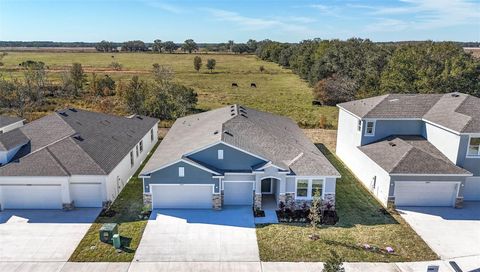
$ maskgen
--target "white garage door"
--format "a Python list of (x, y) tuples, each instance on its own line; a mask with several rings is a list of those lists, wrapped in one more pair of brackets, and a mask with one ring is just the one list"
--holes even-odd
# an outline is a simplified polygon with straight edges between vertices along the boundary
[(3, 209), (62, 209), (61, 189), (61, 185), (33, 185), (29, 186), (25, 185), (17, 185), (13, 186), (5, 185), (1, 185), (1, 196)]
[(395, 184), (395, 204), (398, 206), (454, 206), (454, 204), (458, 183), (452, 182), (416, 182), (404, 181), (400, 182), (398, 180)]
[(480, 177), (475, 177), (473, 178), (467, 178), (464, 189), (464, 200), (469, 201), (480, 201)]
[(101, 184), (88, 184), (85, 183), (81, 184), (70, 184), (70, 189), (71, 197), (74, 202), (75, 207), (102, 207), (102, 201)]
[(224, 205), (252, 205), (253, 201), (253, 182), (224, 182)]
[(212, 195), (213, 185), (151, 185), (152, 195), (152, 207), (154, 208), (193, 209), (208, 209), (212, 208)]

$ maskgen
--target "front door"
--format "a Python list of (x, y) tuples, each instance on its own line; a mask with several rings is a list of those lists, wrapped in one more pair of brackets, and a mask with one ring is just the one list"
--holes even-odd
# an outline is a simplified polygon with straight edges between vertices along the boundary
[(264, 194), (271, 194), (272, 192), (272, 179), (268, 178), (261, 181), (261, 193)]

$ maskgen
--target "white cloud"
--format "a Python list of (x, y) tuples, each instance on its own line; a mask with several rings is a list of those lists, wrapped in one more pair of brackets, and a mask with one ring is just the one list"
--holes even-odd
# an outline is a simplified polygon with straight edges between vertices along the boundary
[(144, 1), (148, 6), (161, 9), (162, 10), (172, 13), (179, 14), (184, 12), (186, 11), (182, 8), (178, 6), (168, 3), (164, 1), (158, 0), (144, 0)]

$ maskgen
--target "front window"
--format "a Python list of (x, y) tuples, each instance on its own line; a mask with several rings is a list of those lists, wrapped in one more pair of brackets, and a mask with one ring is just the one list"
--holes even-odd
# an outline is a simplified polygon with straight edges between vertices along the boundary
[(308, 185), (309, 181), (307, 180), (297, 180), (297, 191), (296, 193), (297, 197), (308, 197)]
[(323, 194), (323, 185), (324, 180), (316, 178), (318, 179), (313, 178), (309, 179), (305, 178), (306, 179), (297, 179), (297, 181), (296, 198), (303, 199), (311, 199), (317, 195), (317, 193), (320, 198)]
[(470, 137), (469, 146), (467, 155), (470, 156), (480, 156), (480, 137)]
[(365, 135), (368, 136), (373, 136), (375, 133), (375, 121), (367, 121), (366, 124)]

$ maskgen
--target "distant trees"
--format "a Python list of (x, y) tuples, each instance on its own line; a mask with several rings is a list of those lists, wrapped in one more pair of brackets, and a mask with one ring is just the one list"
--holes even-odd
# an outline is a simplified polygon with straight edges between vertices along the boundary
[(182, 50), (191, 54), (194, 51), (198, 50), (198, 46), (196, 42), (192, 39), (187, 39), (182, 46)]
[(117, 49), (116, 45), (112, 42), (107, 41), (103, 40), (102, 41), (98, 43), (95, 45), (95, 49), (100, 52), (116, 52), (117, 50)]
[(201, 68), (202, 64), (202, 60), (201, 57), (197, 56), (195, 56), (193, 61), (194, 69), (198, 72)]
[(18, 78), (11, 81), (8, 81), (0, 77), (0, 107), (5, 109), (9, 109), (15, 113), (18, 117), (24, 117), (26, 112), (30, 110), (35, 103), (32, 98), (32, 93), (28, 86), (22, 82)]
[(324, 104), (328, 105), (356, 99), (394, 92), (413, 93), (451, 92), (460, 90), (473, 95), (480, 96), (480, 60), (474, 58), (456, 43), (442, 42), (384, 43), (374, 43), (369, 40), (357, 39), (343, 40), (306, 40), (296, 44), (282, 43), (266, 40), (257, 43), (256, 55), (263, 60), (275, 62), (293, 71), (314, 86), (314, 96)]
[(170, 66), (163, 65), (157, 64), (159, 63), (154, 63), (152, 66), (152, 74), (155, 82), (160, 83), (165, 83), (169, 82), (174, 79), (175, 74), (173, 70)]
[(178, 45), (176, 44), (172, 41), (166, 41), (164, 44), (164, 50), (169, 53), (172, 53), (178, 49)]
[(164, 45), (162, 41), (158, 39), (157, 39), (153, 41), (152, 51), (157, 53), (161, 53), (163, 49)]
[(131, 41), (127, 41), (123, 43), (121, 49), (122, 51), (131, 52), (143, 52), (148, 50), (148, 48), (144, 42), (140, 40), (133, 40)]
[(242, 44), (234, 44), (231, 49), (232, 52), (241, 54), (244, 53), (249, 52), (249, 48), (246, 44), (240, 43)]
[(30, 95), (31, 100), (36, 102), (43, 98), (43, 91), (45, 88), (47, 79), (46, 66), (44, 62), (38, 61), (26, 60), (18, 65), (22, 67), (24, 76), (24, 83), (25, 87), (29, 89)]
[[(71, 91), (74, 92), (70, 95), (77, 96), (78, 96), (83, 89), (83, 87), (87, 80), (86, 78), (86, 74), (85, 74), (81, 64), (79, 63), (73, 63), (69, 70), (66, 80), (66, 89)], [(67, 85), (72, 85), (70, 86)]]
[(210, 71), (211, 72), (215, 69), (216, 65), (216, 60), (214, 59), (208, 59), (207, 62), (206, 66)]

